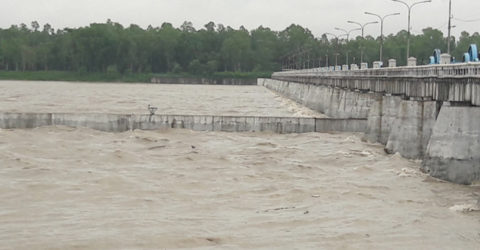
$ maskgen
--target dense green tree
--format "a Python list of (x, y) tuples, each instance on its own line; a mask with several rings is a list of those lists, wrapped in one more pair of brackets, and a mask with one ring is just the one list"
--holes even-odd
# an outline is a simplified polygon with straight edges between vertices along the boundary
[(268, 28), (260, 27), (256, 29), (251, 32), (251, 47), (255, 56), (253, 59), (255, 66), (254, 71), (273, 71), (279, 67), (275, 59), (282, 55), (279, 53), (280, 45), (278, 38), (278, 34)]
[(244, 30), (230, 30), (227, 38), (222, 43), (221, 51), (224, 60), (226, 64), (226, 70), (235, 71), (247, 71), (252, 70), (247, 66), (250, 60), (252, 55), (251, 47), (250, 38), (248, 31)]
[[(370, 64), (378, 59), (380, 39), (371, 36), (351, 38), (348, 42), (344, 39), (328, 39), (325, 35), (315, 38), (311, 31), (299, 25), (293, 24), (279, 32), (261, 26), (248, 32), (243, 26), (238, 29), (210, 22), (200, 29), (196, 30), (191, 22), (186, 21), (178, 29), (169, 23), (164, 23), (159, 27), (149, 26), (146, 30), (134, 24), (126, 27), (107, 19), (107, 23), (95, 23), (83, 28), (55, 30), (48, 23), (42, 26), (36, 21), (31, 22), (30, 27), (25, 24), (13, 25), (7, 29), (0, 29), (0, 70), (32, 71), (39, 70), (51, 70), (88, 72), (141, 73), (151, 72), (160, 73), (173, 72), (177, 73), (188, 72), (194, 74), (211, 74), (222, 71), (246, 72), (251, 71), (276, 71), (284, 68), (294, 68), (317, 67), (335, 64), (335, 57), (338, 64), (353, 63), (360, 63), (362, 59)], [(436, 48), (446, 51), (447, 40), (441, 31), (427, 27), (421, 34), (411, 36), (411, 55), (417, 57), (419, 64), (427, 64), (429, 57)], [(403, 30), (396, 34), (386, 35), (384, 43), (384, 60), (395, 58), (400, 66), (406, 64), (406, 48), (407, 32)], [(457, 40), (453, 37), (451, 46), (453, 56), (460, 60), (471, 44), (480, 44), (480, 34), (463, 32)]]

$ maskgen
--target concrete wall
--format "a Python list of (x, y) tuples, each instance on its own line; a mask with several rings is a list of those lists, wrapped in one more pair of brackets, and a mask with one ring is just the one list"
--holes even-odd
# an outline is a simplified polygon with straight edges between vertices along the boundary
[(237, 132), (261, 132), (290, 133), (300, 133), (315, 132), (315, 119), (311, 118), (296, 118), (274, 117), (244, 117), (222, 116), (197, 116), (163, 115), (156, 115), (152, 116), (132, 116), (133, 123), (131, 129), (154, 130), (168, 128), (178, 128), (189, 129), (197, 131), (214, 131)]
[(332, 132), (360, 132), (364, 133), (367, 128), (367, 119), (357, 119), (353, 118), (347, 119), (332, 119), (322, 118), (320, 119), (316, 119), (316, 128), (315, 132), (325, 133)]
[(34, 114), (28, 113), (2, 113), (0, 116), (0, 128), (4, 129), (17, 128), (32, 128), (44, 126), (49, 126), (53, 124), (52, 115), (53, 114), (47, 113)]
[(339, 118), (354, 118), (367, 119), (371, 104), (375, 102), (375, 95), (366, 93), (349, 91), (349, 90), (313, 84), (308, 84), (268, 79), (258, 79), (258, 85), (263, 86), (281, 95), (291, 99), (312, 109), (320, 112), (330, 117)]
[(404, 100), (404, 97), (387, 94), (383, 95), (378, 93), (365, 93), (320, 85), (289, 82), (267, 79), (259, 79), (258, 84), (266, 87), (286, 97), (290, 98), (315, 110), (335, 118), (364, 118), (368, 120), (364, 138), (371, 142), (378, 142), (386, 145), (386, 153), (399, 153), (406, 158), (415, 159), (421, 159), (424, 155), (439, 109), (439, 102), (431, 101), (425, 101), (421, 99)]
[(25, 129), (43, 126), (49, 126), (60, 125), (74, 127), (83, 127), (110, 132), (121, 132), (138, 129), (145, 130), (152, 130), (172, 128), (180, 128), (198, 131), (252, 132), (298, 133), (319, 132), (364, 132), (367, 125), (367, 119), (333, 119), (311, 118), (281, 117), (255, 117), (215, 116), (173, 115), (137, 115), (93, 114), (29, 113), (0, 113), (0, 128), (5, 129)]
[[(113, 132), (119, 132), (128, 131), (131, 127), (131, 115), (99, 114), (51, 114), (52, 120), (51, 125), (60, 125), (74, 127), (84, 127), (102, 131)], [(38, 114), (30, 114), (35, 116)]]
[(151, 83), (164, 84), (192, 84), (215, 85), (256, 85), (257, 83), (256, 79), (244, 79), (224, 78), (220, 79), (198, 78), (175, 78), (159, 77), (155, 77), (151, 79)]

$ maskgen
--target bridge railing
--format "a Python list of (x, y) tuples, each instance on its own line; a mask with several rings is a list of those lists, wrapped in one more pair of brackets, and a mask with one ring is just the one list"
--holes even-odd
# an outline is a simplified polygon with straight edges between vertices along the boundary
[(333, 77), (337, 76), (368, 77), (421, 77), (419, 78), (428, 77), (473, 77), (475, 78), (480, 77), (480, 63), (468, 63), (437, 65), (431, 65), (408, 67), (395, 67), (391, 68), (369, 69), (343, 70), (339, 71), (332, 70), (331, 68), (318, 68), (277, 72), (272, 75), (273, 77), (306, 76), (329, 76)]

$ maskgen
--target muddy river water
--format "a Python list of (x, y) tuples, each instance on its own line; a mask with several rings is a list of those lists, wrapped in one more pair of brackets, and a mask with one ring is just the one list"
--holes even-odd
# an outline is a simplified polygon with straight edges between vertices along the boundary
[(192, 115), (275, 116), (293, 116), (304, 117), (308, 116), (323, 117), (323, 115), (301, 106), (290, 100), (274, 94), (266, 88), (258, 86), (223, 86), (201, 85), (174, 85), (95, 83), (38, 82), (14, 81), (0, 81), (0, 112), (49, 112), (106, 113), (129, 114), (148, 113), (147, 108), (149, 104), (158, 108), (157, 114)]
[[(407, 160), (397, 155), (385, 155), (382, 145), (363, 142), (360, 134), (343, 133), (339, 134), (293, 134), (198, 132), (185, 130), (135, 131), (120, 133), (107, 133), (83, 128), (44, 127), (28, 130), (0, 130), (0, 249), (175, 249), (182, 248), (215, 249), (480, 249), (480, 216), (477, 203), (480, 196), (480, 186), (462, 186), (438, 181), (419, 172), (420, 162)], [(108, 98), (100, 95), (123, 95), (111, 89), (89, 97), (106, 102), (101, 105), (76, 99), (75, 91), (87, 96), (82, 85), (47, 83), (45, 93), (33, 90), (39, 84), (23, 82), (16, 86), (3, 82), (1, 86), (0, 111), (29, 110), (36, 112), (52, 110), (85, 112), (104, 109), (110, 112), (137, 112), (132, 106), (113, 103), (116, 97)], [(207, 104), (180, 108), (178, 112), (207, 112), (228, 113), (230, 109), (245, 105), (239, 112), (252, 113), (261, 105), (263, 114), (290, 115), (306, 115), (312, 111), (304, 110), (266, 90), (257, 87), (181, 86), (183, 93), (192, 97), (204, 87), (220, 99), (245, 94), (237, 99), (251, 100), (249, 104), (232, 104), (223, 99), (209, 104), (210, 110), (203, 109)], [(162, 102), (172, 104), (171, 113), (180, 103), (195, 103), (176, 94), (162, 96)], [(66, 104), (61, 105), (63, 96), (53, 89), (59, 86), (64, 89), (73, 88)], [(144, 94), (142, 106), (154, 97), (148, 85), (138, 85)], [(126, 87), (125, 96), (136, 89), (130, 85), (121, 85)], [(162, 86), (149, 85), (157, 90), (162, 91)], [(211, 100), (206, 93), (203, 100)]]

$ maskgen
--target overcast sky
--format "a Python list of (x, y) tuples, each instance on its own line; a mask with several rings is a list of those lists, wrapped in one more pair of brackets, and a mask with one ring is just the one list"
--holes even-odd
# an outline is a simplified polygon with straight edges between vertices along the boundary
[[(31, 21), (36, 20), (41, 24), (50, 23), (56, 29), (60, 28), (85, 26), (95, 22), (105, 22), (108, 18), (125, 26), (134, 23), (146, 28), (149, 24), (159, 26), (164, 22), (169, 22), (178, 27), (186, 20), (193, 22), (194, 26), (198, 28), (211, 21), (237, 28), (243, 25), (250, 30), (262, 25), (277, 30), (282, 30), (293, 23), (301, 25), (311, 30), (316, 37), (326, 32), (340, 34), (334, 27), (349, 29), (357, 28), (352, 24), (348, 24), (347, 20), (362, 22), (375, 21), (375, 17), (364, 15), (365, 10), (383, 15), (399, 11), (401, 15), (388, 18), (385, 22), (385, 34), (396, 33), (400, 30), (407, 28), (407, 8), (403, 5), (387, 0), (0, 0), (0, 28), (7, 28), (14, 24), (26, 23), (30, 26)], [(447, 34), (448, 8), (448, 0), (433, 0), (432, 3), (418, 5), (412, 9), (412, 32), (420, 33), (423, 28), (428, 27), (438, 28)], [(455, 18), (466, 20), (480, 19), (480, 0), (453, 0), (453, 14)], [(480, 31), (480, 20), (476, 22), (465, 22), (454, 20), (456, 27), (452, 32), (456, 35), (465, 30), (471, 33)], [(367, 26), (365, 32), (374, 36), (378, 36), (380, 32), (380, 25)], [(403, 0), (410, 4), (415, 0)]]

